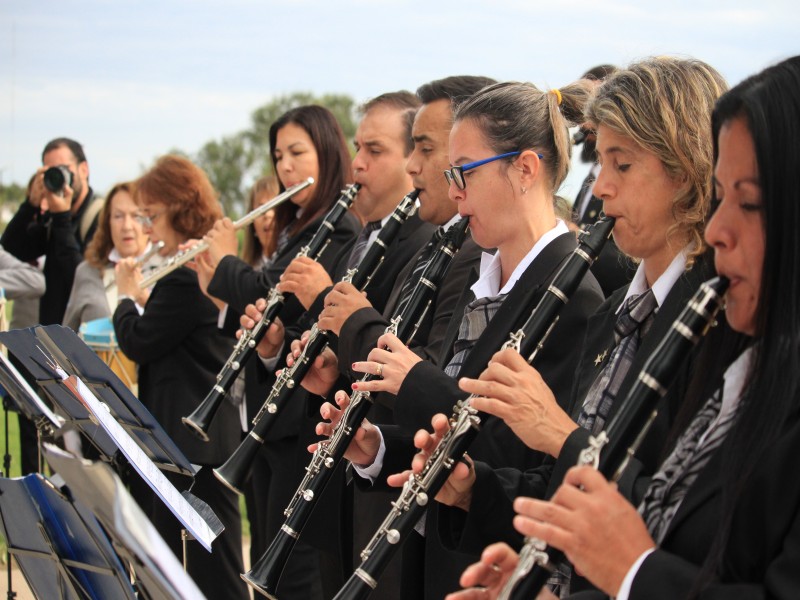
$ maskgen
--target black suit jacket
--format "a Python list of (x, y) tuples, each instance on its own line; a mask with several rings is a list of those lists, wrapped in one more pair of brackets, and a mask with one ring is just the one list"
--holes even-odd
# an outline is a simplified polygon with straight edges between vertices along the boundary
[[(428, 309), (425, 320), (414, 336), (410, 348), (422, 358), (438, 365), (446, 333), (464, 290), (468, 288), (468, 282), (472, 277), (471, 273), (478, 268), (483, 250), (468, 236), (454, 259), (431, 305)], [(373, 307), (364, 308), (354, 312), (342, 326), (338, 349), (339, 363), (341, 368), (354, 379), (360, 377), (349, 368), (353, 361), (365, 359), (389, 324), (389, 319), (395, 315), (400, 294), (406, 279), (410, 275), (417, 258), (416, 254), (398, 277), (382, 315)], [(376, 402), (385, 402), (390, 409), (394, 403), (394, 396), (387, 394), (380, 394), (375, 398)]]
[(75, 215), (70, 212), (40, 214), (38, 207), (34, 207), (27, 199), (21, 204), (17, 212), (8, 224), (0, 239), (0, 245), (17, 258), (26, 262), (33, 262), (41, 256), (46, 256), (43, 272), (46, 282), (46, 291), (39, 301), (39, 322), (43, 324), (61, 324), (71, 292), (76, 268), (82, 262), (85, 249), (97, 229), (98, 215), (94, 217), (85, 237), (81, 238), (80, 232), (82, 219), (95, 199), (93, 191), (89, 188), (87, 196)]
[[(454, 402), (467, 396), (458, 389), (457, 382), (440, 369), (424, 361), (414, 366), (403, 382), (396, 401), (394, 413), (399, 429), (385, 428), (386, 456), (379, 482), (389, 474), (407, 468), (413, 451), (408, 434), (421, 427), (428, 427), (433, 414), (440, 412), (451, 415)], [(525, 271), (465, 360), (459, 376), (478, 377), (493, 355), (508, 338), (508, 333), (519, 328), (529, 316), (563, 261), (577, 245), (575, 235), (570, 232), (560, 236), (548, 244)], [(566, 408), (579, 345), (588, 318), (602, 302), (602, 293), (594, 277), (588, 274), (562, 311), (557, 325), (536, 360), (537, 366), (559, 400)], [(428, 511), (426, 521), (424, 589), (426, 598), (440, 598), (457, 588), (458, 578), (465, 567), (476, 560), (480, 553), (465, 553), (445, 548), (437, 535), (438, 516), (436, 511)], [(469, 450), (470, 456), (497, 467), (512, 466), (531, 468), (540, 465), (543, 455), (524, 446), (502, 420), (490, 417), (484, 423), (480, 434)], [(453, 352), (449, 350), (442, 355), (448, 358)]]
[[(366, 289), (367, 297), (376, 311), (383, 312), (401, 271), (405, 268), (417, 253), (429, 240), (436, 227), (413, 215), (402, 225), (397, 236), (387, 249), (384, 260)], [(348, 554), (352, 536), (352, 525), (339, 517), (331, 522), (329, 514), (346, 515), (351, 502), (349, 490), (345, 487), (340, 466), (326, 487), (310, 520), (304, 531), (303, 538), (318, 547), (340, 553), (343, 546)], [(304, 457), (306, 465), (310, 459), (305, 447), (319, 439), (315, 432), (315, 426), (320, 420), (319, 410), (324, 398), (306, 393), (304, 420), (300, 426), (299, 451)], [(315, 322), (323, 306), (324, 298), (330, 290), (320, 293), (309, 312)], [(338, 267), (334, 281), (341, 280), (347, 269), (347, 256)], [(349, 380), (342, 379), (339, 386), (334, 386), (333, 391), (344, 388), (349, 389)], [(338, 354), (338, 337), (331, 335), (332, 346)], [(300, 398), (296, 392), (291, 403), (298, 406)], [(349, 555), (343, 568), (347, 571), (350, 562)]]
[(200, 403), (214, 384), (216, 375), (232, 349), (231, 339), (223, 336), (217, 326), (218, 309), (200, 291), (195, 272), (183, 267), (167, 275), (156, 284), (140, 317), (132, 300), (121, 301), (113, 316), (115, 331), (120, 347), (125, 354), (139, 365), (139, 392), (141, 400), (188, 458), (195, 464), (217, 466), (223, 463), (237, 446), (240, 438), (238, 411), (230, 402), (223, 402), (209, 432), (210, 442), (199, 441), (181, 422), (181, 418), (190, 414)]
[[(437, 505), (442, 516), (440, 533), (448, 544), (468, 551), (478, 551), (491, 543), (502, 539), (518, 548), (523, 539), (512, 527), (513, 499), (520, 495), (539, 498), (549, 497), (560, 484), (566, 471), (577, 463), (580, 452), (588, 446), (589, 431), (579, 427), (568, 438), (557, 460), (549, 458), (540, 467), (523, 472), (517, 469), (494, 469), (488, 465), (476, 463), (476, 480), (469, 514), (459, 509)], [(680, 374), (663, 400), (658, 416), (636, 455), (630, 462), (620, 483), (620, 491), (629, 498), (639, 499), (649, 483), (649, 477), (659, 465), (664, 444), (688, 384), (692, 360), (686, 360)], [(609, 414), (609, 421), (615, 415), (621, 400), (627, 395), (649, 355), (657, 346), (699, 285), (714, 275), (711, 254), (701, 257), (678, 279), (655, 316), (652, 326), (643, 340)], [(616, 319), (616, 311), (627, 292), (625, 287), (608, 298), (589, 320), (570, 398), (570, 414), (576, 419), (587, 392), (609, 358), (614, 342), (613, 330)]]
[[(722, 568), (717, 580), (704, 590), (700, 597), (705, 599), (800, 598), (800, 479), (797, 475), (797, 457), (800, 452), (800, 416), (796, 412), (785, 425), (782, 434), (772, 441), (769, 449), (760, 460), (761, 466), (737, 500)], [(660, 547), (644, 561), (634, 580), (630, 600), (685, 598), (709, 553), (722, 510), (721, 485), (721, 462), (729, 442), (720, 447), (687, 494), (677, 511)]]
[[(269, 267), (265, 269), (254, 268), (236, 257), (229, 256), (220, 261), (208, 288), (210, 294), (228, 303), (224, 331), (231, 336), (239, 327), (239, 317), (243, 312), (246, 305), (266, 296), (272, 287), (277, 284), (282, 273), (305, 245), (309, 243), (323, 221), (325, 215), (321, 215), (290, 239)], [(319, 262), (329, 274), (333, 274), (341, 262), (346, 260), (361, 225), (351, 213), (346, 213), (330, 237), (330, 242), (320, 257)], [(252, 418), (260, 409), (275, 379), (273, 373), (267, 372), (259, 360), (252, 358), (245, 367), (245, 391), (248, 418)], [(301, 406), (295, 406), (281, 412), (267, 438), (275, 440), (297, 435), (300, 419)], [(305, 310), (294, 295), (287, 295), (279, 316), (285, 327), (293, 331), (302, 330), (305, 324), (304, 316)]]
[[(800, 597), (800, 501), (800, 479), (797, 475), (797, 456), (800, 451), (800, 416), (795, 412), (760, 460), (761, 466), (737, 499), (724, 555), (723, 566), (697, 597), (707, 600), (741, 600), (771, 598), (791, 599)], [(722, 458), (730, 441), (723, 444), (700, 473), (678, 509), (659, 548), (647, 557), (637, 572), (630, 591), (630, 600), (668, 600), (687, 597), (709, 554), (722, 512)], [(570, 598), (591, 599), (608, 598), (597, 590), (573, 594)]]

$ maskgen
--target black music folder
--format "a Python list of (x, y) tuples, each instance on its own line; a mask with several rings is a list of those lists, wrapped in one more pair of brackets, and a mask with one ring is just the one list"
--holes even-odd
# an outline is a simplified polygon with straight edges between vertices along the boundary
[(51, 467), (65, 483), (74, 500), (87, 507), (101, 523), (118, 555), (129, 565), (134, 576), (135, 586), (143, 597), (156, 599), (167, 598), (178, 600), (192, 598), (203, 599), (204, 597), (192, 579), (185, 572), (181, 564), (130, 495), (117, 475), (107, 464), (77, 458), (55, 446), (46, 444), (44, 448), (44, 455)]
[(208, 505), (188, 492), (179, 492), (159, 469), (170, 470), (194, 476), (196, 470), (149, 412), (109, 368), (72, 330), (56, 325), (51, 325), (0, 333), (0, 340), (22, 363), (53, 402), (58, 415), (81, 431), (101, 452), (108, 462), (117, 462), (123, 456), (171, 511), (184, 527), (206, 550), (211, 551), (211, 543), (225, 528)]
[(23, 478), (13, 479), (0, 478), (0, 524), (7, 542), (9, 553), (14, 557), (35, 597), (45, 599), (136, 599), (135, 594), (127, 573), (97, 521), (88, 509), (71, 501), (49, 481), (40, 474), (32, 474)]
[(64, 369), (80, 378), (105, 405), (118, 422), (137, 442), (149, 457), (159, 468), (193, 476), (197, 471), (149, 412), (117, 376), (71, 329), (57, 325), (49, 325), (0, 333), (0, 341), (21, 362), (54, 404), (57, 413), (68, 423), (72, 424), (90, 440), (104, 456), (113, 461), (119, 451), (116, 445), (95, 421), (82, 403), (62, 385), (61, 379), (50, 366), (50, 360), (60, 354)]

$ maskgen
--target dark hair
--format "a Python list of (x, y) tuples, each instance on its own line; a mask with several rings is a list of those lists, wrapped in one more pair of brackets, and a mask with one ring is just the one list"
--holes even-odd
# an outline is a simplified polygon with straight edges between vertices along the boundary
[[(269, 139), (273, 169), (277, 174), (277, 163), (274, 152), (278, 131), (288, 124), (294, 124), (302, 128), (310, 137), (318, 156), (319, 174), (314, 194), (299, 217), (295, 216), (298, 208), (290, 203), (283, 203), (275, 209), (275, 226), (273, 237), (277, 244), (278, 235), (284, 229), (289, 226), (289, 234), (293, 235), (299, 232), (337, 199), (340, 191), (352, 181), (351, 160), (347, 144), (340, 126), (333, 114), (325, 107), (314, 105), (305, 105), (288, 110), (272, 124), (269, 130)], [(281, 182), (280, 187), (282, 193), (285, 187)]]
[(84, 255), (85, 260), (92, 266), (101, 270), (109, 263), (108, 257), (113, 247), (110, 222), (113, 199), (121, 191), (127, 192), (133, 198), (135, 194), (136, 187), (134, 182), (125, 182), (114, 185), (108, 194), (101, 210), (96, 231), (86, 248)]
[(363, 115), (367, 114), (370, 110), (380, 106), (387, 107), (403, 112), (403, 116), (405, 128), (404, 136), (405, 142), (405, 156), (407, 156), (414, 150), (414, 144), (412, 136), (412, 128), (415, 115), (420, 105), (420, 101), (417, 96), (405, 90), (400, 91), (384, 93), (366, 102), (359, 108), (359, 112)]
[(477, 125), (490, 148), (497, 154), (533, 149), (543, 155), (542, 161), (550, 178), (551, 192), (555, 194), (568, 173), (572, 146), (568, 128), (582, 121), (584, 105), (591, 91), (588, 81), (579, 81), (557, 90), (542, 91), (530, 83), (507, 82), (495, 84), (483, 89), (457, 107), (454, 116), (455, 121), (470, 120)]
[[(267, 247), (263, 247), (258, 237), (255, 233), (255, 223), (252, 223), (244, 229), (242, 252), (242, 260), (252, 266), (258, 265), (264, 255), (269, 256), (274, 252), (276, 245), (276, 240), (273, 236), (270, 240)], [(268, 195), (272, 199), (279, 194), (279, 181), (276, 176), (270, 175), (259, 179), (252, 187), (249, 195), (247, 208), (248, 212), (253, 210), (256, 199), (264, 195)]]
[(463, 76), (452, 76), (426, 83), (417, 89), (416, 95), (423, 104), (428, 104), (438, 100), (446, 99), (450, 101), (454, 107), (475, 94), (483, 88), (496, 83), (496, 80), (487, 77), (462, 75)]
[(581, 77), (581, 79), (587, 79), (591, 81), (603, 81), (615, 73), (619, 69), (615, 66), (610, 64), (602, 64), (593, 67), (586, 71)]
[(189, 160), (178, 155), (167, 155), (158, 159), (153, 167), (137, 180), (135, 197), (138, 204), (163, 203), (166, 208), (166, 215), (173, 230), (189, 239), (202, 237), (211, 229), (215, 222), (222, 217), (222, 211), (215, 192), (206, 174)]
[(756, 470), (762, 467), (763, 453), (770, 448), (792, 415), (798, 413), (797, 399), (800, 388), (800, 245), (797, 234), (800, 223), (800, 155), (796, 143), (800, 133), (800, 55), (782, 62), (746, 79), (720, 98), (713, 113), (714, 158), (718, 157), (718, 138), (721, 128), (733, 119), (744, 118), (754, 144), (761, 196), (765, 234), (765, 249), (756, 319), (756, 338), (760, 341), (752, 347), (754, 354), (738, 410), (739, 414), (727, 437), (722, 465), (722, 516), (709, 557), (695, 588), (695, 594), (717, 574), (722, 566), (736, 502), (742, 491), (749, 485)]
[(47, 143), (42, 153), (42, 161), (44, 161), (44, 156), (48, 153), (62, 147), (67, 147), (71, 152), (75, 158), (77, 163), (79, 164), (87, 161), (84, 151), (80, 143), (72, 139), (64, 137), (60, 137), (52, 140)]

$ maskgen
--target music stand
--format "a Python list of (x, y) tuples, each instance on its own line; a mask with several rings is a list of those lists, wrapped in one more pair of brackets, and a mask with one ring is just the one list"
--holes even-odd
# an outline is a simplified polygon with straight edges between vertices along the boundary
[(111, 461), (119, 458), (119, 451), (116, 445), (99, 425), (95, 423), (86, 408), (63, 385), (58, 377), (48, 365), (41, 349), (50, 346), (49, 353), (60, 353), (66, 356), (70, 372), (82, 380), (107, 407), (120, 425), (134, 438), (151, 460), (158, 468), (194, 477), (196, 470), (155, 419), (119, 378), (108, 367), (71, 329), (56, 325), (49, 325), (0, 333), (0, 340), (21, 363), (45, 392), (66, 422), (73, 425), (85, 435), (104, 457)]
[(118, 555), (129, 564), (134, 575), (134, 584), (144, 597), (153, 599), (170, 598), (180, 600), (186, 598), (205, 598), (194, 582), (183, 570), (181, 564), (125, 488), (121, 480), (107, 464), (79, 459), (50, 444), (44, 446), (45, 457), (50, 466), (66, 482), (69, 492), (75, 500), (88, 508), (101, 523)]
[(125, 570), (95, 518), (86, 508), (71, 502), (39, 473), (16, 479), (0, 478), (0, 521), (10, 554), (14, 556), (30, 588), (37, 598), (76, 600), (114, 598), (135, 600), (134, 590)]
[(54, 325), (1, 333), (0, 340), (21, 361), (52, 400), (67, 422), (74, 425), (91, 440), (109, 462), (117, 462), (122, 454), (190, 534), (210, 553), (213, 540), (224, 530), (224, 526), (207, 504), (187, 491), (179, 492), (158, 469), (166, 469), (193, 475), (196, 471), (152, 416), (100, 359), (69, 329)]

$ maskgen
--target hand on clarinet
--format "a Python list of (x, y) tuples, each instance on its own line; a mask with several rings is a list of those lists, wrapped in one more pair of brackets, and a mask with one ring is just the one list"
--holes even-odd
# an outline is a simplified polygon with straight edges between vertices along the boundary
[[(377, 428), (365, 418), (354, 435), (343, 457), (358, 466), (370, 466), (376, 459), (382, 438)], [(343, 415), (344, 411), (351, 400), (345, 391), (338, 391), (335, 396), (338, 407), (326, 402), (320, 408), (320, 415), (329, 422), (318, 422), (315, 431), (317, 435), (330, 437)], [(317, 444), (313, 444), (308, 447), (309, 452), (314, 452), (317, 448)]]
[(319, 316), (318, 324), (321, 329), (332, 332), (339, 337), (343, 325), (351, 315), (361, 308), (370, 307), (371, 305), (364, 292), (361, 292), (350, 283), (338, 282), (325, 298), (324, 303), (325, 307)]
[(329, 275), (321, 264), (307, 257), (298, 257), (291, 262), (280, 277), (278, 288), (280, 292), (294, 294), (305, 309), (309, 309), (320, 293), (334, 284)]
[[(284, 340), (284, 326), (277, 316), (269, 326), (264, 336), (255, 349), (262, 359), (270, 359), (275, 357), (283, 346)], [(248, 304), (245, 309), (245, 313), (240, 318), (240, 324), (242, 329), (237, 332), (237, 338), (241, 337), (244, 330), (252, 330), (263, 315), (263, 311), (267, 305), (267, 301), (263, 298), (257, 300), (255, 304)]]
[[(312, 365), (301, 382), (301, 386), (310, 393), (325, 397), (330, 393), (339, 376), (337, 356), (333, 351), (326, 347), (315, 359)], [(292, 340), (290, 347), (290, 352), (287, 356), (286, 361), (287, 367), (292, 367), (304, 350), (310, 335), (310, 331), (305, 331), (299, 340)]]
[(474, 408), (501, 418), (524, 443), (532, 449), (545, 452), (557, 458), (567, 438), (578, 426), (558, 404), (552, 392), (536, 369), (529, 365), (519, 353), (512, 349), (503, 349), (495, 354), (478, 380), (466, 378), (459, 379), (459, 387), (464, 391), (477, 396), (470, 402)]
[[(519, 556), (511, 547), (501, 542), (488, 546), (483, 552), (479, 561), (466, 568), (460, 579), (460, 584), (467, 589), (447, 595), (445, 600), (492, 600), (497, 598), (517, 565)], [(546, 587), (538, 596), (536, 600), (558, 600)]]
[(355, 382), (352, 387), (355, 391), (386, 392), (397, 395), (406, 376), (413, 366), (422, 360), (419, 356), (406, 347), (396, 336), (390, 333), (385, 333), (377, 340), (377, 346), (369, 353), (367, 361), (354, 362), (351, 369), (356, 372), (372, 374), (378, 376), (368, 382)]
[[(387, 482), (391, 487), (402, 487), (412, 473), (417, 474), (422, 471), (429, 457), (434, 451), (442, 438), (450, 429), (449, 420), (444, 414), (436, 414), (432, 419), (433, 433), (421, 429), (414, 436), (414, 446), (420, 450), (414, 457), (412, 461), (411, 469), (388, 477)], [(469, 510), (472, 497), (472, 488), (476, 479), (474, 465), (471, 458), (465, 455), (464, 460), (457, 463), (447, 481), (442, 487), (434, 499), (445, 505), (458, 507), (465, 511)]]
[(514, 519), (514, 527), (523, 535), (535, 537), (564, 552), (577, 571), (610, 596), (616, 596), (624, 578), (631, 567), (644, 552), (656, 546), (637, 510), (618, 492), (615, 484), (609, 482), (596, 470), (586, 465), (569, 469), (562, 484), (549, 502), (521, 497), (514, 500), (514, 508), (518, 514)]

